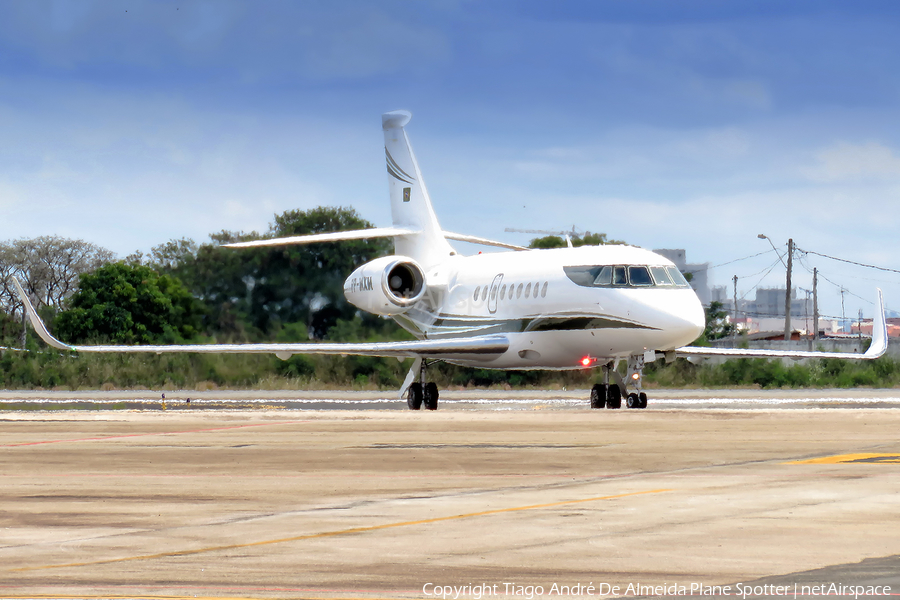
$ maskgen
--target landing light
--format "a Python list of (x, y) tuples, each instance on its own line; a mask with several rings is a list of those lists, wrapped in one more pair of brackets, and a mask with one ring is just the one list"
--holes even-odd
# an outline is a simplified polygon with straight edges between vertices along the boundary
[(641, 378), (639, 373), (633, 373), (632, 376), (631, 376), (634, 381), (636, 381)]

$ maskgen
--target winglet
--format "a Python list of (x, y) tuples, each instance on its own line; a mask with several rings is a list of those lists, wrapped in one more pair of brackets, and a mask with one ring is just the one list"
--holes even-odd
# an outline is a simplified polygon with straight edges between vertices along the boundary
[(869, 347), (863, 357), (873, 359), (881, 356), (886, 352), (888, 344), (888, 339), (883, 296), (881, 288), (876, 288), (878, 302), (873, 320), (873, 328), (871, 342)]
[(53, 347), (62, 350), (76, 350), (76, 348), (65, 344), (56, 339), (50, 334), (42, 320), (41, 320), (17, 278), (12, 277), (13, 283), (29, 317), (33, 327), (44, 342)]
[(710, 357), (715, 356), (729, 358), (762, 358), (817, 359), (871, 360), (882, 356), (888, 348), (888, 338), (882, 289), (876, 288), (877, 294), (877, 303), (876, 312), (873, 319), (873, 328), (871, 342), (865, 353), (853, 352), (793, 351), (762, 349), (721, 348), (686, 346), (675, 350), (678, 355), (689, 357)]

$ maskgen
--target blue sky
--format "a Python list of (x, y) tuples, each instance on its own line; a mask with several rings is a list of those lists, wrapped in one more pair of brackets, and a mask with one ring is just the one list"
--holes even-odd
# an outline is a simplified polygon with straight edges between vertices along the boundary
[[(900, 220), (900, 6), (895, 2), (668, 1), (610, 0), (558, 3), (518, 1), (153, 2), (38, 1), (0, 4), (0, 240), (51, 234), (88, 240), (124, 255), (184, 236), (201, 240), (218, 230), (265, 230), (275, 212), (321, 205), (351, 205), (376, 225), (389, 225), (380, 113), (402, 107), (415, 113), (408, 130), (443, 227), (450, 230), (526, 244), (528, 235), (503, 233), (505, 227), (591, 230), (649, 248), (686, 248), (690, 260), (718, 264), (764, 251), (770, 246), (756, 235), (764, 232), (780, 245), (792, 236), (800, 248), (900, 270), (897, 236)], [(900, 308), (900, 274), (865, 270), (809, 255), (803, 262), (849, 290), (844, 311), (871, 313), (875, 285), (884, 287), (889, 307)], [(761, 277), (776, 258), (768, 254), (715, 269), (712, 282), (723, 286), (739, 275), (739, 293), (784, 282), (783, 267)], [(821, 282), (823, 312), (840, 315), (840, 288)], [(799, 266), (794, 281), (809, 289), (811, 277)]]

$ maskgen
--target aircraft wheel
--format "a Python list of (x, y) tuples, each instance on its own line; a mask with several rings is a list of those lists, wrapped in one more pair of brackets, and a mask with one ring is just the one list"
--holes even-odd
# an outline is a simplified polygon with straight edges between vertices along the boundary
[(605, 407), (607, 398), (607, 386), (603, 384), (596, 384), (591, 388), (590, 399), (590, 407), (593, 409), (601, 409)]
[(439, 394), (436, 384), (432, 382), (429, 382), (425, 384), (423, 397), (424, 405), (427, 410), (437, 410)]
[(639, 395), (640, 405), (639, 403), (639, 408), (644, 409), (646, 408), (648, 403), (648, 399), (646, 393), (641, 392)]
[(611, 384), (608, 389), (607, 400), (606, 405), (608, 409), (619, 409), (621, 406), (621, 391), (618, 385), (614, 384)]
[(414, 382), (409, 386), (407, 393), (407, 402), (410, 410), (420, 410), (423, 402), (423, 393), (422, 384), (418, 382)]
[(627, 408), (640, 408), (640, 400), (637, 394), (632, 393), (627, 396), (626, 403)]

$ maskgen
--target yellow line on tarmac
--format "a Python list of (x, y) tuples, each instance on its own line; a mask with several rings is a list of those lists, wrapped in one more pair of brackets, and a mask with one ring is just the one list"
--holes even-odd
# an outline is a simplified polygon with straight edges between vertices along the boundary
[(410, 526), (427, 524), (520, 511), (539, 509), (589, 502), (615, 499), (633, 496), (673, 491), (667, 488), (606, 496), (541, 504), (491, 510), (426, 519), (352, 528), (248, 543), (213, 546), (201, 548), (84, 562), (13, 568), (8, 572), (21, 572), (73, 567), (78, 567), (162, 558), (186, 556), (212, 552), (245, 548), (346, 535)]
[(900, 454), (856, 453), (858, 454), (849, 454), (837, 455), (797, 461), (792, 461), (784, 464), (837, 464), (858, 463), (889, 463), (900, 464)]

